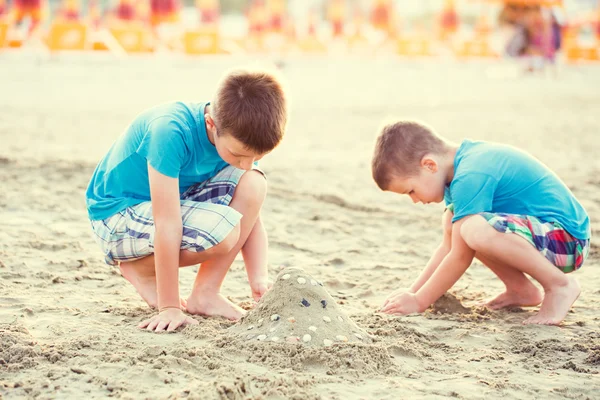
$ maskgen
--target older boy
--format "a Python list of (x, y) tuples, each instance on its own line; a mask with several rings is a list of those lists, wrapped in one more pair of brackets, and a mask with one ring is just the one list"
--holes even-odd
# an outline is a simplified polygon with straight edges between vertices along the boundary
[[(575, 278), (565, 274), (581, 267), (589, 251), (590, 227), (587, 213), (564, 183), (544, 165), (528, 154), (510, 146), (465, 140), (459, 145), (448, 142), (420, 123), (407, 121), (399, 121), (385, 126), (378, 138), (372, 164), (373, 176), (380, 189), (410, 196), (413, 202), (432, 203), (446, 202), (447, 208), (443, 217), (443, 240), (418, 278), (409, 289), (396, 291), (387, 298), (382, 309), (385, 313), (401, 315), (423, 311), (455, 284), (476, 257), (491, 270), (505, 283), (506, 291), (488, 303), (489, 307), (495, 309), (511, 306), (534, 306), (542, 303), (538, 314), (527, 319), (524, 323), (539, 324), (560, 324), (581, 292)], [(544, 297), (527, 277), (526, 273), (540, 283), (544, 290)]]
[[(227, 74), (220, 84), (213, 103), (169, 103), (155, 107), (140, 114), (111, 148), (96, 168), (86, 193), (87, 208), (94, 232), (108, 264), (119, 265), (123, 275), (151, 307), (158, 307), (159, 314), (139, 325), (150, 330), (174, 330), (181, 324), (198, 323), (183, 313), (184, 308), (191, 314), (216, 315), (237, 320), (244, 312), (220, 294), (220, 287), (231, 264), (241, 249), (253, 295), (257, 300), (267, 291), (267, 238), (259, 213), (266, 194), (266, 182), (262, 173), (256, 169), (256, 162), (278, 145), (284, 135), (287, 119), (287, 104), (284, 90), (275, 76), (263, 71), (236, 70)], [(179, 299), (178, 268), (201, 263), (190, 297), (185, 301)]]

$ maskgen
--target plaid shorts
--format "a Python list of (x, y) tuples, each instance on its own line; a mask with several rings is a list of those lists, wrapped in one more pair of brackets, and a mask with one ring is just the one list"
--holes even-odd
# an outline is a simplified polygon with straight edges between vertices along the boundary
[[(181, 249), (196, 252), (200, 252), (208, 249), (223, 241), (226, 237), (241, 220), (242, 216), (239, 212), (229, 206), (238, 183), (241, 177), (246, 171), (229, 166), (210, 179), (192, 186), (181, 195), (181, 211), (183, 226), (183, 233)], [(154, 225), (151, 201), (146, 201), (121, 211), (106, 219), (91, 221), (96, 242), (100, 245), (105, 257), (105, 262), (110, 265), (115, 265), (119, 262), (131, 261), (145, 257), (154, 253)]]
[(544, 256), (557, 267), (566, 273), (574, 271), (580, 268), (583, 264), (589, 253), (590, 239), (579, 239), (575, 238), (564, 229), (559, 223), (553, 222), (543, 222), (536, 218), (531, 216), (497, 213), (484, 212), (479, 214), (485, 218), (491, 226), (501, 233), (513, 233), (525, 239), (531, 244)]

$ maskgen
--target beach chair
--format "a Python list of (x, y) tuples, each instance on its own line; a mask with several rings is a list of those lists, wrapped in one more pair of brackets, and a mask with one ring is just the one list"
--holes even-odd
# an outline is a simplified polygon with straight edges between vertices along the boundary
[(8, 31), (9, 27), (8, 23), (2, 22), (0, 20), (0, 48), (7, 47), (8, 47)]
[(423, 37), (402, 37), (397, 39), (397, 54), (404, 56), (412, 57), (417, 56), (431, 56), (435, 54), (433, 54), (431, 41), (427, 38)]
[(219, 37), (216, 29), (203, 29), (198, 30), (188, 31), (184, 33), (183, 37), (184, 53), (194, 55), (205, 54), (216, 54), (220, 52)]
[(153, 41), (151, 32), (142, 26), (122, 26), (117, 27), (112, 27), (109, 29), (111, 33), (124, 50), (128, 53), (139, 53), (152, 52), (154, 49)]
[(600, 46), (586, 46), (573, 45), (566, 47), (565, 52), (566, 59), (571, 62), (584, 61), (600, 61)]
[(491, 48), (489, 42), (485, 39), (474, 39), (472, 40), (468, 40), (458, 43), (454, 48), (454, 52), (457, 57), (462, 58), (468, 58), (472, 57), (477, 58), (496, 58), (500, 56)]
[(88, 28), (85, 24), (78, 22), (54, 22), (51, 26), (46, 39), (46, 44), (50, 51), (77, 50), (84, 50), (87, 46)]

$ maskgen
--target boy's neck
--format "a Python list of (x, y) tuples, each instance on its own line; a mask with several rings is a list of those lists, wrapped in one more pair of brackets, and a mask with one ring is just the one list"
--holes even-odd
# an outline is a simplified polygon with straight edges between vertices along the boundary
[(442, 162), (442, 167), (446, 177), (445, 179), (446, 185), (450, 184), (454, 176), (454, 162), (459, 146), (452, 143), (448, 143), (448, 148), (444, 155)]

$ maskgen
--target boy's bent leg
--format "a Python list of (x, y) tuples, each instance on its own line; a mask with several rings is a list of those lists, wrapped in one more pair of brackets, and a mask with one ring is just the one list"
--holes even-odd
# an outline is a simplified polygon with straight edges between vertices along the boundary
[(527, 319), (524, 323), (557, 325), (564, 319), (572, 305), (580, 294), (580, 286), (574, 278), (565, 274), (556, 267), (535, 248), (517, 235), (498, 232), (495, 228), (490, 225), (484, 217), (478, 215), (474, 215), (462, 225), (461, 234), (469, 247), (484, 257), (495, 260), (503, 264), (529, 275), (542, 285), (545, 295), (538, 314)]
[(228, 253), (213, 258), (203, 263), (197, 275), (192, 292), (187, 301), (187, 311), (193, 314), (212, 315), (223, 316), (230, 319), (238, 319), (245, 313), (241, 308), (232, 303), (220, 294), (220, 289), (224, 279), (232, 263), (246, 241), (255, 224), (266, 195), (267, 186), (266, 181), (261, 172), (255, 171), (247, 171), (242, 176), (236, 188), (229, 206), (241, 213), (242, 217), (238, 241)]
[(524, 273), (507, 265), (480, 254), (476, 253), (476, 258), (480, 261), (499, 277), (506, 287), (505, 291), (494, 298), (485, 302), (484, 305), (491, 309), (496, 310), (508, 307), (521, 306), (527, 307), (539, 305), (543, 299), (542, 293), (527, 277)]
[[(125, 262), (120, 262), (119, 266), (122, 276), (129, 281), (147, 304), (151, 307), (156, 308), (158, 304), (155, 267), (155, 258), (153, 254), (137, 260)], [(239, 236), (239, 226), (236, 226), (224, 241), (202, 252), (194, 252), (183, 250), (180, 253), (180, 267), (192, 266), (203, 262), (209, 259), (223, 254), (227, 254), (235, 244)], [(181, 299), (181, 303), (182, 307), (186, 308), (187, 304), (186, 300)]]

